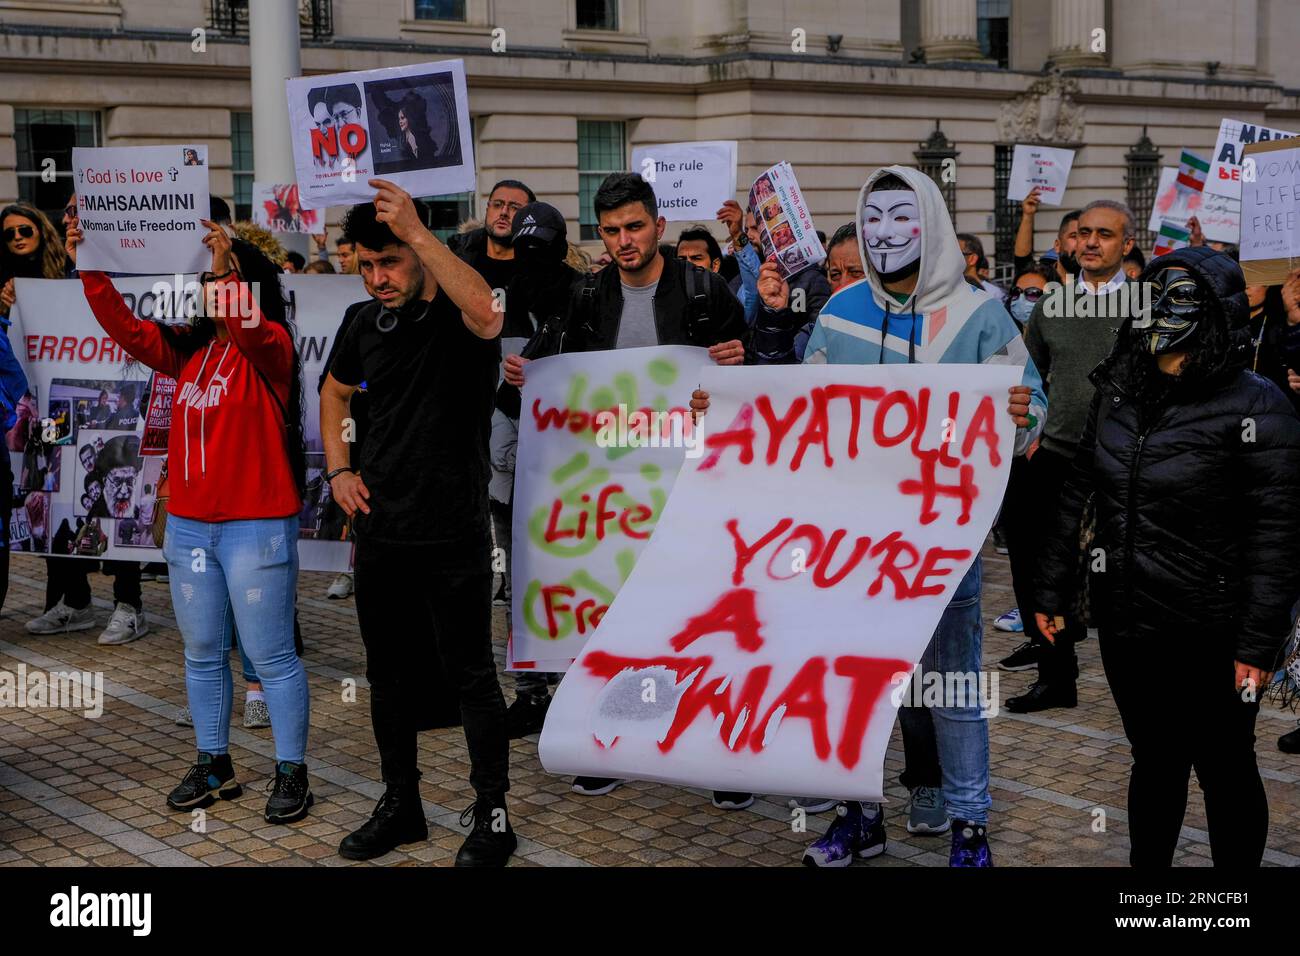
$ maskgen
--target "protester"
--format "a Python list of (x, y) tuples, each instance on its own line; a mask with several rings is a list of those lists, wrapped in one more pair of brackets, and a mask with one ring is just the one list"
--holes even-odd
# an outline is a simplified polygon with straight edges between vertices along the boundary
[(343, 239), (339, 239), (336, 244), (336, 251), (339, 261), (339, 274), (356, 274), (357, 270), (355, 254), (355, 245)]
[[(222, 226), (202, 219), (209, 231), (203, 240), (212, 252), (211, 272), (200, 277), (205, 299), (203, 315), (188, 329), (137, 319), (104, 273), (81, 273), (86, 298), (99, 323), (134, 359), (178, 381), (168, 449), (173, 471), (163, 552), (168, 563), (174, 610), (185, 645), (187, 693), (198, 745), (198, 760), (166, 800), (171, 809), (189, 811), (242, 793), (228, 751), (232, 682), (229, 661), (232, 619), (264, 689), (275, 739), (275, 780), (263, 815), (269, 823), (287, 823), (304, 818), (313, 802), (305, 761), (310, 707), (306, 673), (294, 649), (294, 617), (297, 577), (297, 520), (305, 478), (300, 371), (293, 331), (288, 327), (276, 267), (247, 242), (231, 239)], [(74, 247), (82, 238), (76, 227), (67, 238)], [(259, 449), (255, 457), (244, 454), (249, 446)]]
[(283, 267), (283, 272), (291, 274), (301, 273), (304, 270), (306, 262), (305, 258), (299, 252), (291, 251), (287, 253)]
[[(1011, 553), (1013, 584), (1019, 609), (1031, 607), (1038, 556), (1045, 544), (1044, 536), (1060, 506), (1060, 492), (1077, 449), (1096, 387), (1088, 376), (1115, 346), (1114, 331), (1126, 315), (1131, 300), (1115, 293), (1127, 280), (1123, 264), (1136, 239), (1136, 220), (1126, 205), (1110, 200), (1097, 200), (1084, 208), (1077, 222), (1077, 256), (1082, 270), (1075, 285), (1064, 290), (1074, 301), (1068, 310), (1058, 298), (1043, 297), (1034, 308), (1025, 327), (1025, 345), (1045, 380), (1051, 409), (1038, 450), (1030, 457), (1007, 500), (1014, 502), (1005, 517)], [(1071, 708), (1077, 706), (1075, 645), (1086, 637), (1086, 625), (1071, 608), (1061, 610), (1065, 623), (1050, 643), (1031, 620), (1022, 619), (1026, 642), (998, 665), (1006, 670), (1024, 670), (1036, 664), (1039, 676), (1024, 694), (1007, 699), (1006, 708), (1013, 713), (1029, 713), (1057, 707)]]
[[(870, 262), (867, 280), (840, 289), (822, 309), (805, 351), (804, 364), (882, 364), (932, 362), (1023, 366), (1022, 384), (1011, 388), (1007, 411), (1017, 426), (1015, 454), (1023, 454), (1041, 430), (1047, 407), (1038, 373), (1004, 307), (966, 284), (961, 252), (942, 197), (932, 179), (914, 169), (892, 165), (871, 174), (859, 197), (859, 240), (862, 258)], [(987, 835), (989, 768), (987, 726), (975, 703), (943, 707), (902, 707), (899, 711), (908, 766), (903, 781), (912, 796), (908, 830), (923, 833), (952, 831), (951, 866), (991, 866)], [(981, 666), (982, 628), (980, 617), (981, 562), (977, 557), (954, 594), (920, 662), (921, 673), (978, 672)], [(809, 847), (803, 858), (808, 866), (841, 866), (882, 853), (887, 845), (881, 805), (844, 801), (826, 834)], [(966, 328), (937, 347), (920, 344), (933, 339), (924, 332), (936, 320)], [(707, 411), (708, 394), (697, 389), (692, 399), (692, 409)], [(943, 813), (934, 763), (942, 775)], [(905, 350), (890, 344), (891, 339), (908, 343)]]
[[(0, 239), (0, 311), (0, 390), (0, 414), (3, 418), (3, 430), (6, 435), (17, 425), (19, 404), (28, 392), (27, 378), (13, 351), (8, 335), (10, 324), (9, 313), (16, 300), (14, 277), (45, 277), (46, 271), (61, 273), (62, 267), (56, 258), (48, 262), (44, 251), (51, 245), (58, 251), (57, 236), (51, 237), (52, 226), (47, 230), (48, 221), (34, 208), (20, 204), (7, 207), (0, 213)], [(0, 535), (3, 553), (0, 557), (0, 608), (3, 608), (8, 588), (9, 556), (9, 524), (13, 500), (10, 490), (14, 483), (8, 447), (0, 453), (0, 520), (3, 524)]]
[(302, 271), (307, 274), (336, 274), (336, 270), (328, 261), (324, 261), (317, 259), (307, 264)]
[(1271, 286), (1251, 286), (1247, 288), (1250, 308), (1250, 337), (1252, 354), (1251, 369), (1274, 382), (1300, 415), (1300, 377), (1296, 371), (1300, 366), (1300, 268), (1290, 274), (1284, 284)]
[(974, 288), (1001, 302), (1005, 297), (1005, 291), (981, 277), (988, 274), (988, 265), (981, 240), (972, 233), (958, 233), (957, 237), (965, 263), (964, 278)]
[(757, 288), (758, 274), (762, 265), (760, 233), (752, 210), (742, 211), (738, 203), (729, 199), (718, 211), (717, 218), (727, 228), (729, 236), (729, 250), (736, 260), (739, 275), (729, 280), (729, 288), (743, 306), (746, 327), (752, 327), (757, 315), (759, 299)]
[(1123, 266), (1126, 278), (1131, 281), (1137, 279), (1142, 271), (1145, 267), (1146, 261), (1145, 257), (1136, 244), (1124, 255)]
[[(1022, 215), (1013, 246), (1014, 271), (1019, 274), (1034, 263), (1034, 243), (1035, 221), (1040, 202), (1040, 192), (1035, 186), (1021, 203)], [(1077, 224), (1081, 210), (1066, 212), (1060, 221), (1057, 237), (1051, 250), (1056, 256), (1057, 280), (1064, 284), (1073, 281), (1070, 277), (1079, 275), (1079, 264), (1074, 255), (1077, 242)]]
[[(476, 797), (460, 818), (474, 827), (455, 858), (458, 866), (504, 866), (518, 844), (507, 814), (509, 755), (504, 699), (497, 679), (491, 641), (492, 580), (487, 489), (489, 474), (488, 447), (502, 317), (488, 283), (425, 228), (422, 210), (407, 193), (384, 179), (371, 179), (377, 198), (352, 207), (343, 223), (344, 238), (356, 243), (360, 274), (374, 302), (361, 308), (339, 347), (321, 395), (321, 427), (331, 492), (355, 523), (356, 610), (367, 658), (372, 718), (386, 790), (369, 821), (341, 842), (339, 854), (350, 859), (376, 858), (402, 844), (427, 839), (416, 758), (417, 718), (427, 682), (418, 664), (434, 649), (458, 694)], [(371, 420), (358, 471), (351, 465), (342, 427), (351, 397), (363, 381), (367, 386)]]
[[(1268, 803), (1253, 751), (1257, 698), (1280, 663), (1300, 588), (1300, 565), (1293, 552), (1300, 535), (1300, 421), (1274, 384), (1245, 369), (1250, 357), (1240, 335), (1248, 319), (1244, 277), (1231, 257), (1192, 247), (1157, 258), (1147, 265), (1140, 279), (1153, 284), (1150, 316), (1123, 322), (1115, 350), (1093, 376), (1097, 389), (1042, 560), (1035, 609), (1039, 629), (1055, 640), (1076, 588), (1076, 544), (1085, 501), (1092, 496), (1096, 510), (1096, 545), (1106, 557), (1105, 571), (1091, 576), (1103, 665), (1134, 756), (1127, 798), (1133, 867), (1169, 867), (1177, 846), (1193, 767), (1203, 792), (1212, 859), (1216, 866), (1255, 867), (1261, 862), (1268, 831)], [(1173, 667), (1178, 707), (1152, 688), (1152, 675), (1169, 675)]]
[(857, 222), (849, 222), (838, 228), (829, 241), (827, 248), (826, 273), (831, 292), (835, 293), (848, 286), (863, 279), (866, 275), (857, 236)]
[(493, 290), (506, 290), (517, 271), (511, 241), (514, 215), (525, 205), (536, 201), (536, 196), (528, 186), (516, 180), (508, 179), (496, 183), (488, 195), (483, 224), (453, 237), (447, 246), (478, 272)]
[[(699, 268), (676, 256), (664, 256), (658, 249), (666, 221), (659, 216), (653, 187), (634, 172), (609, 174), (597, 191), (593, 202), (598, 221), (598, 232), (616, 269), (605, 269), (574, 285), (570, 294), (567, 324), (560, 351), (565, 353), (660, 345), (692, 345), (708, 347), (710, 357), (720, 365), (741, 364), (746, 357), (741, 338), (745, 333), (742, 309), (719, 275)], [(527, 361), (553, 352), (556, 344), (530, 343), (532, 355), (507, 355), (504, 365), (506, 382), (522, 389)], [(577, 777), (573, 791), (591, 796), (609, 793), (622, 782), (613, 778)], [(714, 793), (714, 805), (727, 809), (748, 807), (753, 794)]]
[(723, 257), (722, 251), (717, 241), (709, 231), (702, 226), (695, 225), (684, 229), (677, 239), (674, 254), (700, 268), (716, 273), (720, 273)]
[(767, 261), (761, 265), (757, 285), (759, 306), (751, 337), (751, 348), (755, 364), (797, 364), (802, 361), (807, 342), (822, 308), (831, 295), (831, 288), (821, 264), (812, 264), (786, 278), (777, 262)]

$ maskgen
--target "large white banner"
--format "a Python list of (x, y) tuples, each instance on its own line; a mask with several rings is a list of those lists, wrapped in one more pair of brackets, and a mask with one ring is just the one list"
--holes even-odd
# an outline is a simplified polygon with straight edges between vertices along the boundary
[(375, 176), (392, 181), (416, 197), (472, 191), (476, 184), (472, 137), (463, 60), (288, 79), (286, 83), (293, 149), (301, 202), (305, 210), (372, 200), (376, 191), (366, 183)]
[(990, 529), (1006, 487), (1015, 428), (1006, 412), (1007, 389), (1021, 378), (1015, 367), (951, 365), (706, 368), (701, 374), (713, 404), (704, 422), (704, 455), (684, 465), (652, 539), (598, 629), (565, 677), (549, 709), (538, 751), (550, 773), (653, 780), (721, 790), (880, 800), (884, 755), (906, 680)]
[[(5, 436), (15, 475), (11, 544), (13, 550), (117, 560), (161, 561), (150, 532), (159, 485), (167, 466), (166, 431), (174, 382), (134, 362), (108, 337), (89, 310), (80, 280), (18, 279), (9, 340), (29, 380), (29, 394), (18, 408), (18, 422)], [(299, 554), (304, 570), (346, 570), (352, 550), (323, 480), (323, 445), (320, 437), (317, 383), (346, 305), (367, 298), (359, 276), (283, 276), (283, 287), (294, 312), (303, 367), (305, 436), (308, 452), (308, 493), (300, 519)], [(183, 314), (199, 292), (194, 275), (116, 278), (113, 282), (138, 318)]]
[(198, 220), (210, 217), (207, 150), (205, 145), (132, 147), (74, 148), (72, 152), (80, 226), (85, 238), (77, 252), (80, 268), (119, 273), (143, 274), (199, 272), (209, 266), (211, 253), (201, 242), (207, 231)]
[(507, 660), (512, 670), (562, 671), (579, 654), (635, 564), (657, 522), (684, 459), (700, 454), (699, 434), (690, 421), (689, 399), (708, 360), (707, 350), (677, 345), (552, 356), (529, 363), (523, 392), (515, 475), (512, 566), (513, 632)]

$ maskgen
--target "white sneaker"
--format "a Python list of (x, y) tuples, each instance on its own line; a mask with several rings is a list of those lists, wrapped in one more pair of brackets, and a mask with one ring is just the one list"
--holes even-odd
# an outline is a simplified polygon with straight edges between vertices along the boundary
[(70, 609), (61, 599), (56, 605), (37, 618), (25, 623), (26, 630), (33, 634), (53, 634), (90, 629), (95, 626), (94, 612), (91, 606), (81, 609)]
[(352, 574), (345, 572), (339, 574), (327, 589), (326, 596), (331, 599), (342, 599), (346, 598), (352, 594), (354, 590), (354, 583)]
[(127, 604), (118, 602), (107, 626), (98, 639), (99, 645), (119, 645), (133, 642), (148, 632), (148, 626), (143, 614)]

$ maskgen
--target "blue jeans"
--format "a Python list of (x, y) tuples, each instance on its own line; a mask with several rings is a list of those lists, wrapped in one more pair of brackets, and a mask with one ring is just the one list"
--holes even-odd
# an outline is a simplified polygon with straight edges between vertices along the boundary
[[(898, 713), (907, 738), (922, 738), (929, 733), (935, 738), (941, 771), (947, 812), (951, 817), (986, 824), (991, 803), (989, 792), (989, 747), (987, 722), (976, 700), (975, 706), (955, 707), (900, 707)], [(982, 568), (978, 556), (955, 592), (920, 660), (920, 673), (969, 673), (978, 675), (982, 666), (982, 629), (980, 599)], [(910, 689), (904, 699), (910, 699)]]
[(308, 729), (310, 704), (305, 669), (295, 652), (293, 619), (298, 568), (296, 515), (287, 518), (206, 522), (185, 518), (169, 514), (162, 555), (168, 563), (173, 604), (185, 647), (187, 690), (199, 751), (214, 754), (227, 753), (233, 692), (229, 660), (233, 622), (238, 628), (241, 644), (262, 684), (272, 725), (277, 761), (304, 762)]

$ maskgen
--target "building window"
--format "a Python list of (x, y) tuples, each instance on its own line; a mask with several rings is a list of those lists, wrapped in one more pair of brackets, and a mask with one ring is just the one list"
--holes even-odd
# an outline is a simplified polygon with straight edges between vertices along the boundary
[(579, 205), (580, 239), (587, 240), (598, 239), (596, 215), (593, 206), (594, 194), (609, 173), (626, 170), (625, 125), (620, 121), (596, 121), (578, 120)]
[[(15, 109), (14, 113), (17, 160), (18, 198), (37, 207), (58, 223), (68, 196), (75, 190), (71, 154), (73, 147), (94, 147), (102, 144), (101, 121), (99, 112), (82, 110)], [(48, 174), (43, 175), (49, 167), (53, 169), (54, 180), (47, 182)]]
[(576, 0), (576, 24), (578, 29), (618, 31), (618, 17), (617, 0)]
[(414, 9), (414, 15), (416, 20), (431, 20), (462, 21), (466, 20), (465, 0), (415, 0)]
[(977, 0), (977, 24), (979, 45), (983, 56), (996, 61), (1000, 67), (1007, 67), (1009, 63), (1009, 28), (1011, 0)]
[[(209, 26), (222, 35), (247, 38), (249, 31), (249, 0), (209, 0)], [(296, 0), (298, 5), (300, 38), (306, 40), (316, 40), (327, 39), (333, 35), (332, 22), (332, 0)]]
[(1126, 155), (1127, 166), (1125, 179), (1127, 204), (1136, 216), (1137, 242), (1140, 247), (1148, 250), (1153, 248), (1156, 236), (1145, 228), (1149, 221), (1159, 183), (1161, 154), (1149, 138), (1145, 125), (1142, 135)]
[(935, 129), (926, 141), (920, 144), (914, 155), (918, 169), (930, 177), (938, 187), (943, 197), (951, 219), (956, 223), (956, 196), (955, 161), (960, 154), (953, 144), (940, 129), (940, 121), (936, 120)]
[(1013, 145), (997, 144), (995, 148), (994, 185), (994, 213), (995, 281), (1010, 281), (1014, 265), (1014, 243), (1021, 213), (1020, 202), (1006, 199), (1014, 149)]
[(422, 198), (422, 202), (426, 204), (430, 212), (426, 226), (438, 238), (444, 242), (458, 231), (458, 226), (473, 216), (475, 196), (473, 191), (463, 193), (442, 195)]
[(237, 221), (251, 219), (251, 207), (254, 172), (252, 112), (231, 112), (232, 171), (234, 194), (234, 217)]

